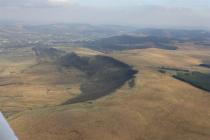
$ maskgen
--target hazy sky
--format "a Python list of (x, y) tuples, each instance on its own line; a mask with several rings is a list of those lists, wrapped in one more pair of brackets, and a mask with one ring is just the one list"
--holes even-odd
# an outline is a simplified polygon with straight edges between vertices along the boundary
[(128, 25), (144, 27), (206, 27), (210, 28), (210, 0), (0, 0), (0, 21), (15, 21), (38, 24), (59, 23), (78, 23), (101, 24), (113, 24)]
[[(210, 0), (74, 0), (73, 2), (83, 5), (89, 5), (102, 6), (106, 5), (107, 6), (117, 6), (138, 5), (154, 5), (167, 6), (171, 6), (188, 7), (193, 7), (191, 8), (198, 7), (209, 7), (210, 5)], [(62, 0), (67, 2), (69, 0)], [(58, 1), (60, 0), (56, 0)]]

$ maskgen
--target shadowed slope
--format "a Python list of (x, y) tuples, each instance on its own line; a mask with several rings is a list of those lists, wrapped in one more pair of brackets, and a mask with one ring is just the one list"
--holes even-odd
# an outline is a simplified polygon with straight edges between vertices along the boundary
[(106, 56), (84, 57), (80, 57), (73, 53), (72, 53), (61, 58), (61, 64), (66, 67), (70, 68), (73, 67), (78, 69), (82, 71), (87, 74), (87, 79), (86, 81), (82, 83), (81, 88), (82, 93), (78, 96), (65, 102), (64, 104), (70, 104), (92, 100), (96, 99), (111, 93), (121, 86), (128, 80), (132, 78), (136, 73), (138, 72), (134, 70), (128, 65), (112, 58)]

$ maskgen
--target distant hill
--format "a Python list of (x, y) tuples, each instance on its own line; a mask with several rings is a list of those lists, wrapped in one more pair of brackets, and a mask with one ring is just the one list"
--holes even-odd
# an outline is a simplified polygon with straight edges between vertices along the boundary
[(122, 50), (136, 49), (151, 48), (157, 48), (171, 50), (175, 50), (178, 48), (173, 45), (173, 40), (168, 38), (164, 38), (153, 36), (142, 37), (138, 36), (124, 35), (120, 35), (122, 36), (115, 36), (107, 38), (100, 39), (95, 41), (87, 42), (85, 45), (90, 48), (93, 49), (101, 51), (105, 51)]
[(40, 25), (26, 25), (18, 24), (16, 25), (0, 25), (0, 38), (1, 38), (7, 41), (7, 43), (3, 43), (1, 46), (11, 47), (15, 47), (28, 46), (36, 44), (41, 44), (49, 46), (73, 46), (86, 47), (101, 51), (124, 50), (132, 49), (151, 48), (158, 48), (171, 50), (175, 50), (174, 42), (184, 43), (188, 42), (199, 46), (210, 47), (210, 32), (206, 30), (192, 30), (170, 29), (143, 29), (132, 27), (112, 25), (100, 25), (78, 24), (62, 24)]
[(210, 33), (209, 31), (199, 30), (192, 30), (170, 29), (140, 29), (135, 31), (136, 34), (144, 34), (148, 36), (153, 36), (164, 37), (171, 38), (179, 40), (202, 41), (206, 40), (210, 38)]

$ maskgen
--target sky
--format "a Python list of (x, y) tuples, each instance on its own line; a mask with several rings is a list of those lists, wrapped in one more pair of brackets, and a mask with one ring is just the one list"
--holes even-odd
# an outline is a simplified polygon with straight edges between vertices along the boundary
[(77, 23), (100, 24), (105, 24), (124, 25), (128, 26), (149, 27), (170, 27), (203, 28), (210, 28), (210, 0), (0, 0), (0, 21), (14, 21), (27, 23), (34, 24), (41, 24), (64, 23)]

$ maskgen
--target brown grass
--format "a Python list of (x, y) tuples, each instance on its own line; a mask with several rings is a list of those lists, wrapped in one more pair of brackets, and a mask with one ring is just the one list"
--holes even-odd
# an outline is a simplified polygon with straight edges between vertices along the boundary
[[(210, 94), (194, 87), (190, 85), (174, 79), (169, 75), (159, 73), (156, 68), (162, 66), (190, 69), (209, 72), (208, 69), (197, 67), (198, 64), (204, 59), (209, 59), (210, 50), (200, 49), (202, 50), (190, 49), (187, 47), (184, 49), (180, 49), (176, 51), (170, 51), (155, 49), (135, 50), (131, 51), (117, 52), (108, 55), (132, 65), (139, 70), (135, 80), (136, 84), (134, 88), (131, 88), (126, 84), (121, 88), (117, 90), (114, 94), (107, 96), (96, 101), (91, 104), (87, 103), (72, 105), (52, 107), (30, 111), (26, 111), (12, 116), (8, 119), (20, 139), (21, 140), (106, 140), (210, 140)], [(61, 93), (58, 89), (55, 94)], [(41, 88), (39, 90), (41, 93)]]

